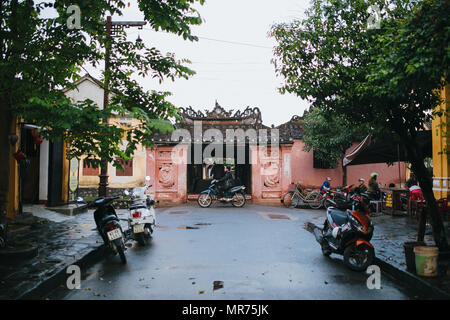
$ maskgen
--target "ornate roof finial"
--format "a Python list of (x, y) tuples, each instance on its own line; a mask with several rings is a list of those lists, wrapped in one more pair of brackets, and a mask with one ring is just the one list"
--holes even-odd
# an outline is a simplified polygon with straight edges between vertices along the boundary
[(215, 103), (215, 107), (220, 107), (216, 98)]

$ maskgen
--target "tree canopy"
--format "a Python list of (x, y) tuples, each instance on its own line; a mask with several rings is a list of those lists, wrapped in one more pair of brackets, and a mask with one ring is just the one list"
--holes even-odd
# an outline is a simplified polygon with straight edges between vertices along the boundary
[[(312, 108), (309, 112), (305, 112), (302, 124), (305, 133), (303, 140), (305, 144), (304, 149), (306, 151), (314, 150), (317, 157), (326, 162), (334, 165), (341, 164), (347, 150), (357, 141), (361, 141), (364, 137), (367, 131), (365, 127), (360, 126), (356, 126), (349, 122), (346, 118), (340, 117), (336, 114), (325, 111), (319, 108)], [(345, 169), (343, 175), (343, 185), (347, 184)]]
[[(277, 74), (285, 78), (280, 92), (290, 92), (310, 101), (313, 107), (338, 114), (354, 126), (365, 125), (376, 137), (386, 138), (396, 135), (405, 145), (412, 168), (417, 176), (432, 214), (432, 222), (436, 244), (446, 246), (445, 233), (439, 217), (431, 185), (424, 163), (424, 156), (415, 142), (416, 135), (433, 116), (433, 111), (441, 102), (439, 92), (448, 81), (449, 70), (450, 0), (397, 1), (371, 0), (313, 0), (305, 19), (273, 26), (270, 33), (279, 44), (275, 49), (274, 63)], [(377, 11), (379, 19), (375, 27), (371, 27), (371, 9)]]
[[(41, 134), (50, 140), (62, 138), (70, 144), (69, 157), (93, 154), (99, 156), (92, 161), (100, 164), (100, 159), (120, 165), (119, 158), (128, 160), (139, 143), (150, 144), (150, 134), (156, 130), (168, 131), (173, 128), (168, 120), (177, 116), (177, 108), (166, 99), (171, 93), (154, 90), (146, 91), (136, 80), (136, 76), (157, 78), (161, 81), (189, 77), (195, 73), (185, 65), (190, 61), (177, 59), (173, 53), (165, 54), (153, 47), (127, 40), (124, 31), (118, 31), (117, 35), (111, 38), (106, 35), (105, 24), (107, 14), (121, 16), (129, 3), (119, 0), (79, 0), (76, 4), (80, 10), (80, 29), (67, 23), (72, 19), (73, 12), (67, 9), (74, 3), (69, 0), (43, 1), (23, 0), (0, 1), (0, 137), (2, 150), (9, 150), (8, 137), (15, 116), (42, 127)], [(155, 30), (173, 33), (191, 41), (199, 40), (191, 31), (191, 26), (201, 24), (202, 20), (195, 6), (204, 4), (204, 0), (139, 0), (138, 6), (148, 24)], [(62, 90), (73, 87), (82, 74), (82, 67), (88, 63), (102, 71), (106, 45), (110, 47), (110, 72), (103, 77), (109, 76), (109, 87), (112, 92), (109, 107), (103, 110), (89, 100), (77, 103), (69, 100)], [(125, 114), (140, 120), (141, 125), (131, 128), (123, 128), (105, 123), (102, 119)], [(3, 212), (7, 203), (9, 184), (8, 179), (3, 179), (0, 185), (0, 211)], [(0, 176), (9, 178), (9, 162), (11, 155), (4, 151), (0, 157)], [(121, 142), (124, 138), (128, 141), (124, 147)]]

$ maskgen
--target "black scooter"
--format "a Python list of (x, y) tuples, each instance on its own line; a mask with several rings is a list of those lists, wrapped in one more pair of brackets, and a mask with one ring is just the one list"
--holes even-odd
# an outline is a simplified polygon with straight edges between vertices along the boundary
[[(105, 198), (101, 197), (92, 202), (87, 204), (87, 208), (97, 208), (94, 212), (94, 218), (97, 228), (105, 244), (112, 250), (114, 254), (118, 253), (123, 264), (127, 263), (127, 260), (124, 252), (126, 249), (125, 245), (126, 237), (122, 230), (119, 220), (114, 208), (111, 203), (121, 197), (115, 196), (117, 197), (107, 197)], [(83, 198), (79, 198), (77, 202), (82, 202)]]

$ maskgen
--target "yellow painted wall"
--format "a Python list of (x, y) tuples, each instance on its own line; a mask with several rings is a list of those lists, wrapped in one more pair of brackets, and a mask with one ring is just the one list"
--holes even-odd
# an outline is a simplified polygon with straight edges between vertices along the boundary
[[(110, 162), (108, 165), (108, 177), (109, 188), (130, 188), (145, 185), (146, 165), (146, 148), (139, 144), (133, 156), (133, 176), (116, 176), (116, 169)], [(80, 171), (79, 186), (82, 188), (98, 188), (99, 180), (99, 176), (83, 176), (83, 162), (80, 162)], [(110, 124), (118, 125), (125, 129), (128, 126), (136, 126), (140, 123), (137, 120), (129, 118), (113, 118), (109, 120)]]
[(19, 186), (18, 179), (19, 175), (17, 162), (13, 156), (14, 153), (18, 151), (18, 146), (20, 146), (20, 136), (19, 127), (17, 124), (17, 120), (14, 116), (11, 126), (11, 134), (15, 133), (19, 138), (15, 146), (10, 146), (10, 165), (9, 188), (9, 194), (7, 214), (8, 218), (14, 219), (18, 211), (19, 207)]
[[(445, 198), (450, 190), (450, 172), (449, 159), (446, 150), (450, 151), (448, 147), (449, 139), (449, 132), (450, 126), (448, 126), (449, 118), (444, 114), (440, 117), (435, 117), (432, 122), (433, 161), (433, 189), (436, 199)], [(443, 111), (448, 110), (450, 113), (450, 85), (447, 85), (441, 92), (441, 97), (445, 102), (440, 106), (438, 108)]]

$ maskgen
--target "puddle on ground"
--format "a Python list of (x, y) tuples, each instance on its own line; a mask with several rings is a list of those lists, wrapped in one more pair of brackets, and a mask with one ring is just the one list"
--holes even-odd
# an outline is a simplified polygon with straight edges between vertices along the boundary
[(345, 275), (334, 275), (332, 276), (336, 282), (340, 284), (359, 285), (365, 281), (366, 280), (362, 281), (359, 279), (355, 279)]
[(224, 282), (222, 281), (214, 281), (213, 284), (213, 291), (220, 289), (222, 289), (224, 286)]
[(185, 214), (189, 212), (190, 211), (185, 210), (181, 210), (179, 211), (170, 211), (169, 214)]
[(278, 219), (291, 220), (290, 217), (287, 216), (283, 214), (268, 214), (268, 217), (271, 219)]

